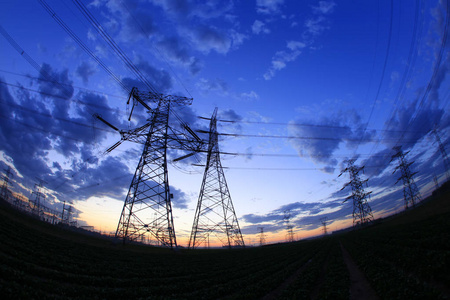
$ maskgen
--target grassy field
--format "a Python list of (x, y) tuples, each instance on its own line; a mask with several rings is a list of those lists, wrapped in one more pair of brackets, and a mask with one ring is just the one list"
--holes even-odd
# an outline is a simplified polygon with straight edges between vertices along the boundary
[(348, 299), (355, 296), (353, 292), (355, 271), (348, 267), (348, 261), (342, 256), (345, 250), (362, 274), (361, 279), (368, 282), (374, 295), (382, 299), (445, 299), (449, 297), (450, 277), (448, 270), (450, 263), (450, 194), (446, 192), (439, 195), (417, 208), (367, 228), (313, 240), (251, 248), (227, 250), (172, 250), (136, 245), (115, 245), (108, 240), (96, 238), (65, 230), (23, 215), (5, 205), (0, 205), (0, 295), (5, 299), (188, 299)]

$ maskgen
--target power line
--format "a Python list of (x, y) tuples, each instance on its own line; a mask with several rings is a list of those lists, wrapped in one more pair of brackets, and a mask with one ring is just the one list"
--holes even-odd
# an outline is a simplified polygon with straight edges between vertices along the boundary
[(129, 93), (129, 88), (127, 88), (120, 78), (115, 75), (102, 60), (91, 51), (83, 42), (62, 20), (50, 6), (43, 0), (39, 0), (40, 3), (44, 8), (50, 15), (58, 24), (62, 28), (66, 31), (73, 40), (89, 55), (117, 82), (122, 88), (126, 93)]
[[(103, 92), (85, 88), (78, 86), (70, 84), (61, 83), (55, 80), (51, 80), (44, 78), (37, 77), (26, 74), (22, 74), (15, 72), (0, 69), (0, 72), (7, 73), (13, 75), (15, 75), (28, 78), (29, 79), (39, 81), (53, 83), (63, 86), (75, 88), (81, 91), (87, 92), (95, 94), (99, 94), (111, 97), (119, 98), (123, 100), (124, 99), (126, 99), (126, 97), (117, 95), (110, 94)], [(10, 85), (15, 86), (17, 85), (7, 84)]]
[[(150, 44), (150, 45), (160, 56), (164, 61), (172, 73), (180, 84), (185, 90), (188, 95), (192, 98), (194, 98), (193, 97), (189, 91), (175, 72), (172, 67), (156, 46), (151, 43)], [(125, 1), (121, 1), (122, 4), (128, 12), (130, 16), (131, 16), (133, 20), (138, 26), (141, 31), (144, 35), (147, 35), (142, 25), (134, 15), (126, 4)]]
[[(69, 98), (54, 94), (41, 91), (35, 89), (27, 88), (23, 86), (15, 84), (13, 84), (3, 81), (0, 80), (0, 84), (2, 84), (13, 87), (19, 89), (41, 94), (42, 95), (51, 97), (71, 102), (84, 105), (87, 106), (91, 106), (93, 107), (116, 112), (117, 110), (118, 109), (114, 109), (107, 106), (100, 105), (90, 102), (88, 102), (72, 98), (69, 99)], [(61, 84), (59, 82), (55, 81), (53, 82), (59, 84)]]
[(114, 40), (106, 31), (97, 20), (90, 12), (84, 4), (77, 0), (71, 0), (94, 28), (97, 32), (105, 41), (114, 52), (135, 75), (145, 84), (150, 91), (156, 94), (158, 93), (154, 87), (148, 80), (145, 76), (131, 60)]
[(390, 11), (390, 21), (388, 38), (388, 42), (385, 57), (383, 68), (379, 85), (374, 100), (372, 104), (371, 109), (368, 120), (361, 136), (361, 138), (355, 148), (354, 154), (356, 154), (360, 144), (364, 141), (363, 138), (365, 133), (367, 129), (367, 125), (368, 125), (372, 117), (374, 110), (376, 102), (378, 99), (380, 92), (382, 84), (384, 80), (385, 73), (390, 51), (391, 43), (392, 32), (393, 22), (393, 7), (394, 5), (393, 0), (391, 0)]
[[(289, 126), (306, 127), (330, 128), (335, 129), (343, 129), (347, 130), (352, 128), (345, 126), (326, 125), (320, 124), (301, 123), (271, 122), (255, 121), (233, 120), (227, 120), (219, 119), (216, 121), (227, 123), (246, 124), (269, 125)], [(380, 132), (397, 132), (401, 133), (405, 132), (404, 130), (390, 130), (380, 129), (366, 128), (366, 130), (370, 130)], [(411, 133), (425, 133), (428, 131), (406, 131), (406, 132)], [(199, 119), (209, 120), (210, 119), (202, 116), (198, 116)]]
[[(313, 137), (293, 136), (271, 135), (248, 134), (228, 133), (217, 133), (222, 136), (237, 137), (260, 138), (268, 138), (287, 139), (291, 139), (296, 140), (294, 139), (307, 140), (315, 140), (334, 141), (338, 140), (339, 141), (344, 141), (357, 142), (362, 140), (360, 139), (341, 138), (323, 137)], [(380, 140), (376, 139), (366, 139), (362, 141), (369, 142), (377, 142)], [(383, 139), (383, 141), (393, 141), (396, 139)], [(201, 133), (205, 133), (207, 132), (203, 130), (199, 130), (197, 132)], [(409, 142), (404, 142), (407, 143)]]

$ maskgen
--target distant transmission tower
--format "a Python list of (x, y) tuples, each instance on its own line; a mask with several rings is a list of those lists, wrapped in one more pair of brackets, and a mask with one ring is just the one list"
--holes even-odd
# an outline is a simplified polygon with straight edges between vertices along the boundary
[(260, 234), (259, 238), (259, 242), (260, 246), (263, 246), (265, 244), (265, 240), (264, 227), (258, 227), (259, 233)]
[(408, 206), (415, 207), (416, 201), (420, 201), (421, 199), (419, 191), (413, 177), (417, 172), (411, 173), (410, 167), (413, 162), (408, 163), (405, 157), (409, 152), (409, 151), (405, 153), (401, 150), (401, 146), (396, 146), (393, 148), (397, 153), (393, 155), (390, 162), (397, 158), (399, 159), (399, 164), (394, 170), (393, 174), (400, 168), (402, 176), (395, 182), (397, 183), (401, 180), (403, 180), (403, 191), (405, 204), (405, 209), (408, 209)]
[(62, 223), (67, 225), (71, 225), (71, 219), (73, 211), (72, 212), (73, 208), (72, 205), (66, 205), (66, 201), (64, 201), (61, 217), (61, 221)]
[(440, 137), (436, 129), (436, 128), (431, 132), (433, 132), (436, 138), (436, 140), (439, 146), (439, 149), (442, 155), (444, 168), (446, 176), (447, 181), (449, 181), (450, 180), (449, 165), (448, 157), (444, 146), (441, 141)]
[(9, 197), (8, 190), (8, 185), (10, 184), (10, 180), (13, 174), (11, 171), (11, 167), (9, 165), (8, 168), (3, 171), (5, 171), (5, 175), (3, 177), (2, 175), (3, 183), (1, 190), (1, 194), (0, 196), (6, 201), (7, 201)]
[(347, 167), (342, 171), (338, 177), (342, 175), (343, 173), (348, 172), (350, 177), (350, 181), (345, 184), (341, 190), (345, 189), (349, 184), (352, 189), (352, 194), (343, 201), (345, 202), (350, 199), (353, 199), (353, 210), (352, 214), (353, 218), (353, 226), (363, 225), (373, 220), (373, 216), (371, 208), (367, 200), (372, 192), (364, 192), (364, 184), (368, 185), (367, 184), (368, 179), (364, 180), (360, 180), (359, 172), (365, 168), (363, 167), (358, 167), (354, 166), (355, 159), (351, 159), (346, 161)]
[(210, 235), (219, 240), (222, 245), (230, 248), (234, 246), (237, 247), (245, 247), (244, 242), (229, 191), (220, 159), (220, 154), (218, 141), (217, 122), (217, 107), (213, 114), (210, 122), (209, 139), (206, 164), (202, 183), (200, 191), (192, 229), (189, 242), (189, 248), (195, 248), (207, 242)]
[(291, 216), (290, 210), (285, 210), (283, 219), (287, 230), (287, 239), (286, 237), (287, 242), (293, 242), (294, 240), (293, 225), (290, 224), (290, 220)]
[(326, 217), (322, 217), (321, 219), (320, 217), (321, 224), (322, 222), (323, 230), (324, 235), (327, 235), (327, 224), (328, 218)]
[[(139, 92), (137, 88), (133, 88), (128, 99), (128, 104), (133, 101), (129, 118), (130, 121), (135, 105), (141, 104), (151, 115), (148, 123), (135, 129), (124, 131), (118, 129), (98, 115), (94, 116), (121, 134), (121, 140), (105, 151), (110, 152), (126, 140), (138, 143), (144, 144), (144, 148), (126, 197), (115, 236), (122, 239), (124, 243), (131, 241), (138, 241), (145, 240), (141, 235), (147, 235), (155, 239), (164, 246), (171, 247), (177, 247), (172, 210), (172, 202), (173, 194), (170, 194), (167, 164), (167, 148), (172, 148), (192, 151), (192, 140), (178, 138), (180, 133), (169, 127), (169, 115), (172, 105), (188, 105), (192, 103), (192, 98), (165, 95), (148, 92)], [(194, 143), (199, 143), (199, 139), (191, 129), (183, 122), (182, 126), (193, 138)], [(177, 159), (179, 160), (195, 154), (194, 152)]]
[(42, 203), (45, 199), (46, 197), (44, 193), (42, 192), (43, 186), (46, 182), (44, 180), (38, 179), (38, 183), (35, 184), (35, 189), (32, 194), (36, 195), (35, 196), (34, 205), (32, 211), (34, 214), (40, 217), (42, 217), (43, 213)]
[(433, 179), (435, 186), (435, 190), (438, 190), (439, 188), (438, 178), (437, 178), (436, 174), (434, 174)]

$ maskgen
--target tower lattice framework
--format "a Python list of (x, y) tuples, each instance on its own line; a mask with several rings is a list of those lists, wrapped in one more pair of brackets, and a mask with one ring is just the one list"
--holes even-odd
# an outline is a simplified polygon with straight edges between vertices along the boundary
[(8, 188), (9, 183), (10, 185), (11, 176), (14, 174), (11, 172), (11, 168), (9, 165), (7, 169), (5, 169), (5, 174), (6, 175), (2, 176), (3, 182), (0, 192), (0, 196), (5, 200), (8, 200), (9, 193)]
[(294, 237), (293, 226), (290, 222), (291, 216), (291, 211), (289, 210), (285, 210), (283, 220), (286, 226), (287, 232), (286, 237), (286, 241), (288, 242), (292, 242), (294, 241)]
[(128, 140), (145, 145), (127, 194), (119, 221), (115, 236), (124, 242), (146, 240), (146, 238), (155, 240), (162, 245), (173, 248), (177, 246), (172, 209), (172, 194), (170, 193), (167, 163), (167, 153), (168, 143), (174, 141), (178, 143), (178, 149), (190, 150), (189, 146), (176, 138), (169, 126), (169, 115), (172, 104), (185, 105), (192, 103), (192, 98), (181, 97), (151, 93), (139, 92), (137, 88), (132, 89), (128, 103), (133, 102), (129, 120), (135, 106), (139, 103), (145, 107), (151, 115), (148, 123), (135, 129), (127, 131), (120, 131), (98, 115), (95, 116), (112, 128), (120, 132), (122, 139), (106, 151), (109, 152), (116, 148), (121, 142)]
[(211, 236), (220, 242), (223, 247), (243, 247), (245, 246), (230, 194), (220, 159), (220, 154), (218, 142), (217, 121), (217, 107), (212, 116), (210, 123), (209, 138), (207, 158), (203, 179), (200, 191), (192, 229), (189, 242), (189, 248), (196, 248), (202, 245), (207, 245)]
[(401, 148), (401, 146), (397, 146), (393, 148), (396, 152), (391, 159), (391, 163), (394, 159), (398, 158), (399, 162), (398, 166), (394, 169), (393, 174), (399, 169), (400, 169), (402, 175), (397, 179), (396, 184), (401, 180), (403, 181), (404, 204), (406, 210), (409, 206), (414, 207), (416, 203), (421, 200), (421, 197), (417, 186), (414, 180), (413, 176), (417, 174), (417, 172), (411, 172), (410, 167), (414, 162), (408, 162), (405, 157), (409, 152), (404, 153)]
[(368, 179), (361, 180), (359, 173), (365, 167), (358, 167), (354, 165), (356, 159), (351, 159), (346, 162), (348, 166), (343, 170), (342, 170), (339, 176), (348, 171), (350, 177), (350, 181), (345, 184), (341, 190), (345, 189), (349, 184), (352, 189), (352, 194), (343, 201), (345, 202), (351, 199), (353, 200), (353, 210), (352, 214), (353, 218), (353, 226), (363, 225), (373, 220), (373, 216), (371, 208), (367, 200), (372, 192), (365, 192), (364, 187), (367, 183)]
[(446, 176), (446, 180), (448, 181), (450, 180), (449, 163), (447, 154), (444, 146), (436, 129), (436, 128), (432, 131), (435, 136), (437, 142), (442, 156), (444, 169), (445, 171)]
[(36, 196), (33, 205), (32, 212), (40, 218), (43, 216), (44, 212), (41, 200), (44, 201), (46, 197), (46, 196), (42, 191), (46, 183), (44, 180), (38, 179), (39, 182), (35, 184), (35, 190), (31, 193)]

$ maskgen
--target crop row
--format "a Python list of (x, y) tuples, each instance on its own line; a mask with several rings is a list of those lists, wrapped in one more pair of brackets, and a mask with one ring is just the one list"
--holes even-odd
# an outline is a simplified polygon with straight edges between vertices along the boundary
[(400, 256), (394, 249), (388, 249), (385, 245), (381, 245), (373, 243), (359, 243), (355, 240), (346, 239), (344, 245), (358, 265), (361, 270), (365, 275), (380, 298), (385, 299), (422, 299), (441, 299), (443, 296), (440, 291), (431, 286), (416, 276), (412, 276), (410, 272), (401, 267), (413, 262), (406, 261), (404, 256)]
[(326, 299), (349, 299), (348, 293), (350, 284), (348, 273), (342, 257), (342, 254), (337, 239), (331, 239), (327, 239), (328, 243), (321, 249), (316, 254), (300, 274), (281, 294), (280, 299), (309, 299), (313, 298)]
[(2, 293), (17, 298), (112, 298), (124, 297), (135, 298), (151, 296), (155, 298), (216, 298), (228, 295), (234, 298), (252, 298), (260, 297), (274, 289), (299, 268), (321, 247), (320, 242), (312, 243), (308, 242), (230, 251), (223, 250), (209, 251), (160, 251), (156, 253), (150, 249), (148, 253), (131, 251), (123, 246), (111, 246), (105, 247), (80, 244), (69, 239), (57, 239), (49, 233), (34, 231), (27, 226), (20, 223), (0, 218), (0, 238), (4, 241), (0, 250), (1, 277)]

